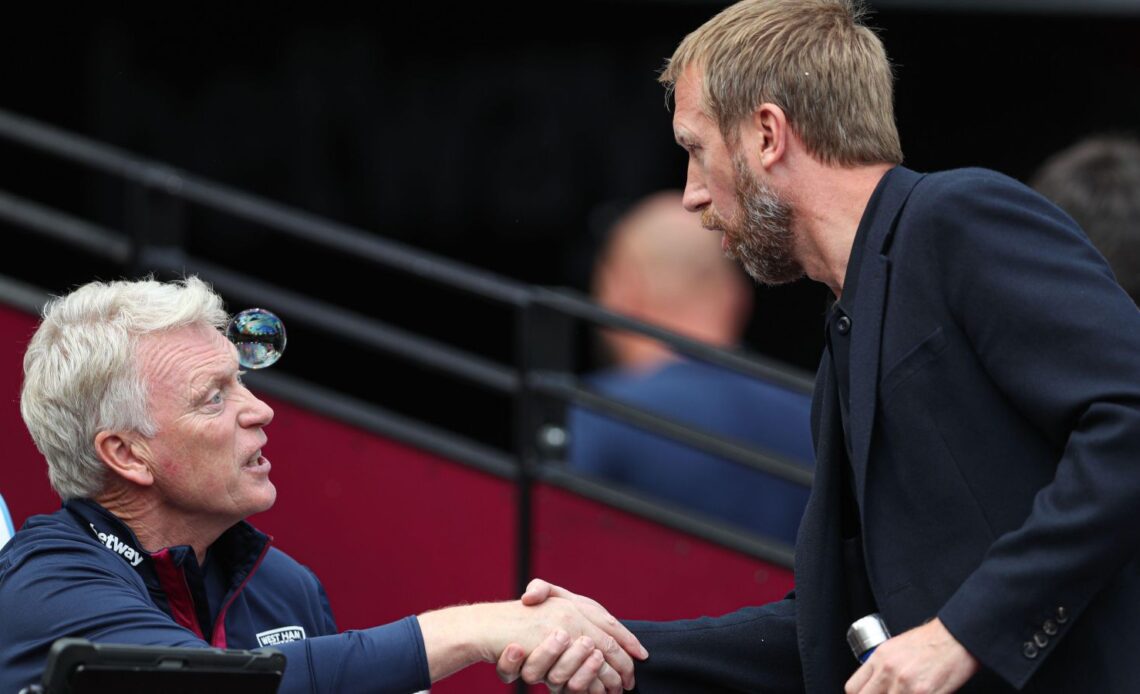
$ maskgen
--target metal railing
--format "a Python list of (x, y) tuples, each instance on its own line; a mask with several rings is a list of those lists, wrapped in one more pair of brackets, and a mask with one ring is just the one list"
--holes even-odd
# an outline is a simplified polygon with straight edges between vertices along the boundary
[[(792, 547), (632, 493), (608, 487), (556, 464), (562, 452), (557, 444), (567, 405), (584, 407), (742, 465), (808, 487), (813, 474), (800, 465), (772, 453), (725, 440), (707, 432), (593, 392), (581, 385), (572, 370), (571, 337), (577, 322), (634, 331), (663, 342), (679, 353), (799, 392), (810, 392), (811, 380), (806, 375), (756, 357), (713, 348), (601, 308), (573, 292), (529, 286), (339, 224), (0, 110), (0, 139), (121, 180), (128, 188), (125, 232), (117, 231), (0, 190), (0, 219), (115, 264), (136, 275), (148, 273), (199, 274), (232, 303), (271, 305), (298, 321), (336, 337), (507, 396), (513, 399), (514, 451), (503, 451), (455, 433), (283, 373), (251, 373), (250, 384), (272, 394), (409, 444), (513, 481), (518, 486), (518, 577), (521, 589), (530, 576), (531, 488), (539, 480), (775, 564), (791, 567)], [(515, 314), (515, 363), (504, 364), (329, 302), (301, 294), (189, 254), (186, 250), (186, 223), (182, 208), (188, 203), (252, 223), (290, 237), (509, 308)], [(0, 292), (26, 304), (36, 292), (16, 283), (0, 281)]]

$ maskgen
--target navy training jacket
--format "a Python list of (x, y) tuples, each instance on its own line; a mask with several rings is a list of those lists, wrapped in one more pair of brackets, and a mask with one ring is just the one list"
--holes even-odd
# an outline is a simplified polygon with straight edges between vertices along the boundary
[(200, 568), (191, 547), (178, 546), (147, 553), (124, 523), (94, 502), (74, 499), (54, 514), (33, 516), (0, 552), (0, 694), (8, 694), (39, 681), (50, 646), (59, 637), (79, 637), (103, 643), (253, 649), (272, 646), (287, 655), (287, 667), (280, 692), (413, 692), (431, 686), (422, 637), (415, 616), (371, 629), (337, 634), (328, 599), (314, 573), (271, 545), (269, 537), (242, 521), (212, 544), (206, 570)]

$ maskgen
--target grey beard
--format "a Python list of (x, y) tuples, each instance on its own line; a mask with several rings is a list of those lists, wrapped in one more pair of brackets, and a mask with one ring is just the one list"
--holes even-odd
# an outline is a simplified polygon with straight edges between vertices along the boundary
[(789, 283), (804, 276), (803, 268), (795, 256), (795, 237), (791, 227), (795, 209), (789, 203), (781, 199), (776, 192), (753, 175), (743, 157), (734, 157), (738, 205), (742, 213), (739, 225), (725, 231), (728, 239), (726, 255), (740, 262), (745, 271), (758, 283), (771, 286)]

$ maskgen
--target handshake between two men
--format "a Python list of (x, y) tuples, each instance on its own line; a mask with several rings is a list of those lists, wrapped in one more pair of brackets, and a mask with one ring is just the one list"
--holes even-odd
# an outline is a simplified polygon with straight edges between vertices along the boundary
[(474, 662), (495, 662), (499, 676), (506, 683), (521, 678), (529, 684), (545, 683), (553, 692), (617, 693), (634, 687), (634, 659), (644, 660), (648, 653), (633, 634), (597, 602), (536, 578), (529, 585), (520, 601), (457, 606), (425, 613), (418, 616), (432, 681), (437, 681)]
[[(241, 353), (223, 332), (229, 321), (220, 296), (201, 280), (191, 277), (178, 281), (91, 282), (49, 303), (25, 354), (21, 410), (33, 440), (44, 455), (53, 487), (65, 503), (55, 513), (33, 516), (0, 550), (0, 692), (19, 691), (40, 679), (53, 641), (66, 635), (105, 643), (246, 649), (274, 646), (289, 660), (279, 690), (282, 694), (354, 691), (383, 693), (418, 690), (472, 663), (496, 661), (505, 680), (547, 681), (555, 691), (616, 693), (634, 684), (633, 662), (648, 655), (635, 637), (597, 603), (536, 580), (522, 601), (456, 606), (369, 628), (339, 633), (320, 580), (245, 519), (273, 507), (277, 494), (264, 450), (275, 411), (242, 383)], [(287, 632), (296, 637), (269, 641), (268, 635)]]

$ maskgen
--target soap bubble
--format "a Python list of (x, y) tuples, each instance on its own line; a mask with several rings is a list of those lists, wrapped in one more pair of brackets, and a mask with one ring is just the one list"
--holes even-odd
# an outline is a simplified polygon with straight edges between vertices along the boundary
[(259, 308), (245, 309), (234, 316), (229, 323), (226, 330), (226, 336), (237, 348), (239, 362), (244, 368), (259, 369), (272, 365), (281, 357), (286, 345), (286, 333), (282, 321), (272, 312)]

